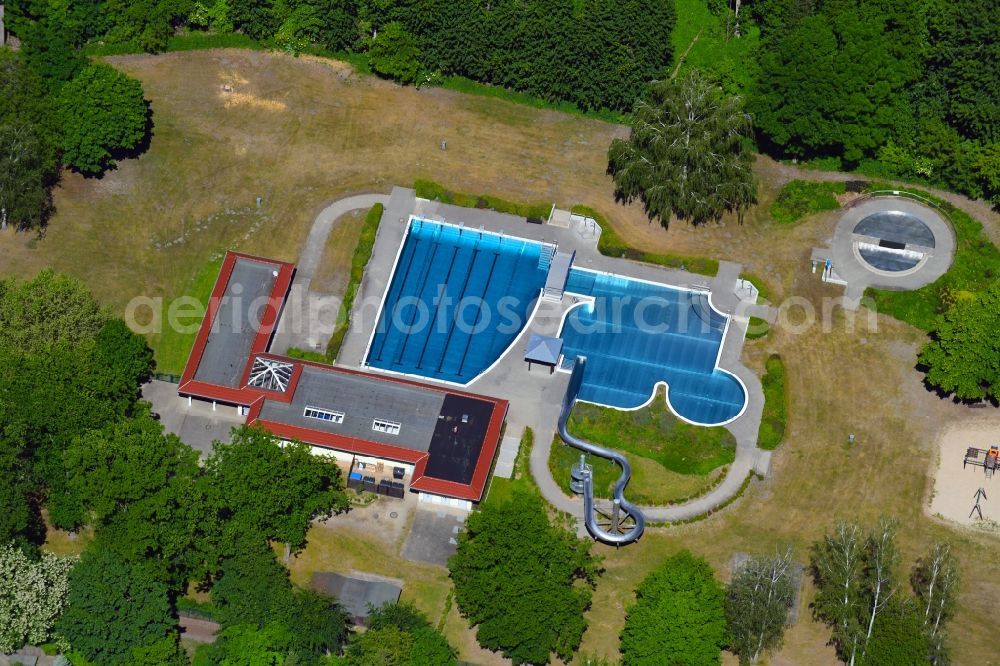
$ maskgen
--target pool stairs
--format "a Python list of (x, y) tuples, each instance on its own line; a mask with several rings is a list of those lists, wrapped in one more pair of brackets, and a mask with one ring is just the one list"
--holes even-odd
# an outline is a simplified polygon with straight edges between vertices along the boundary
[[(613, 488), (613, 501), (608, 529), (601, 525), (598, 517), (603, 513), (595, 507), (593, 492), (593, 477), (591, 465), (587, 465), (582, 454), (580, 463), (574, 465), (571, 472), (571, 489), (583, 495), (585, 524), (589, 532), (595, 539), (611, 545), (626, 545), (639, 539), (644, 531), (645, 519), (638, 507), (624, 498), (624, 489), (630, 480), (631, 472), (628, 460), (619, 452), (599, 446), (569, 434), (567, 427), (568, 419), (577, 398), (586, 365), (586, 357), (577, 355), (558, 419), (558, 431), (561, 438), (568, 444), (586, 453), (610, 459), (621, 467), (622, 471)], [(626, 525), (625, 517), (631, 517), (634, 522), (630, 527)]]

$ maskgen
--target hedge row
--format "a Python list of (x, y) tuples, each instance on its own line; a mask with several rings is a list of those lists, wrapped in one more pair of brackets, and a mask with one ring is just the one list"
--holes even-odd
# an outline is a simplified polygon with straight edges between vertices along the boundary
[(542, 203), (524, 204), (511, 202), (491, 195), (478, 195), (455, 192), (446, 188), (440, 184), (429, 180), (417, 179), (414, 186), (417, 197), (467, 208), (488, 209), (503, 213), (539, 220), (547, 220), (553, 207), (548, 203)]
[(785, 368), (781, 357), (777, 354), (773, 354), (766, 360), (765, 373), (762, 379), (763, 392), (765, 401), (758, 436), (758, 447), (765, 450), (774, 450), (779, 446), (783, 439), (786, 428), (787, 417), (786, 376)]
[(334, 331), (328, 343), (326, 351), (326, 360), (331, 363), (335, 361), (350, 325), (350, 314), (366, 267), (371, 257), (377, 232), (385, 207), (381, 204), (375, 204), (366, 214), (352, 261), (348, 285), (345, 290), (344, 297)]

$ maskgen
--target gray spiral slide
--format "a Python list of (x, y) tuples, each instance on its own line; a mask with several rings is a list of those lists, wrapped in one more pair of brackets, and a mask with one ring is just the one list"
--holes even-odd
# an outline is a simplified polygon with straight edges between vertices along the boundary
[[(558, 431), (560, 436), (566, 443), (587, 453), (612, 460), (623, 469), (613, 489), (614, 503), (610, 532), (599, 524), (594, 504), (592, 469), (582, 464), (574, 467), (574, 488), (583, 493), (585, 522), (589, 532), (595, 539), (611, 545), (623, 545), (631, 543), (639, 539), (644, 531), (645, 519), (638, 507), (624, 498), (623, 492), (630, 479), (631, 474), (629, 462), (622, 454), (575, 437), (568, 432), (567, 424), (570, 413), (576, 402), (586, 364), (586, 357), (578, 356), (575, 361), (558, 420)], [(623, 531), (619, 519), (619, 508), (634, 519), (634, 525)]]

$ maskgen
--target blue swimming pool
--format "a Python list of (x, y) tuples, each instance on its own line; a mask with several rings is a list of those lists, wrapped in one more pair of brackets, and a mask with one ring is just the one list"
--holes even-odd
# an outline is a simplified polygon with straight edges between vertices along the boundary
[(687, 420), (706, 425), (728, 421), (740, 413), (745, 403), (745, 392), (741, 383), (732, 375), (715, 367), (726, 328), (727, 318), (710, 307), (707, 293), (673, 288), (623, 277), (574, 268), (570, 272), (565, 292), (594, 297), (595, 301), (573, 308), (566, 317), (560, 336), (564, 341), (563, 353), (568, 360), (582, 354), (587, 357), (587, 368), (579, 394), (581, 400), (626, 409), (637, 408), (649, 401), (657, 383), (664, 382), (669, 386), (668, 399), (674, 411)]
[(465, 384), (489, 367), (513, 341), (526, 322), (547, 276), (548, 257), (539, 243), (469, 228), (413, 219), (403, 243), (366, 359), (370, 367)]
[[(374, 368), (465, 384), (490, 367), (516, 339), (530, 316), (547, 276), (550, 250), (538, 242), (414, 218), (405, 235), (365, 362)], [(726, 422), (740, 413), (746, 400), (743, 386), (733, 375), (715, 368), (728, 319), (710, 307), (707, 293), (685, 290), (580, 268), (571, 268), (564, 292), (588, 298), (567, 314), (560, 335), (566, 360), (583, 354), (589, 359), (579, 394), (581, 400), (624, 409), (637, 408), (648, 402), (659, 382), (668, 384), (671, 408), (688, 421), (707, 425)]]

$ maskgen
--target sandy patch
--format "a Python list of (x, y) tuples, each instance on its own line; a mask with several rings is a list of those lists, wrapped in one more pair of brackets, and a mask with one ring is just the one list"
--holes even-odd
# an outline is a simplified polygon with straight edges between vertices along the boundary
[[(963, 468), (963, 461), (967, 447), (984, 449), (1000, 441), (1000, 418), (955, 425), (944, 431), (939, 440), (940, 455), (935, 478), (934, 491), (929, 509), (930, 513), (961, 524), (985, 528), (992, 531), (1000, 531), (1000, 474), (987, 478), (982, 467), (970, 465)], [(980, 522), (978, 515), (970, 516), (975, 500), (975, 495), (980, 486), (985, 490), (987, 498), (979, 501), (984, 520)]]

